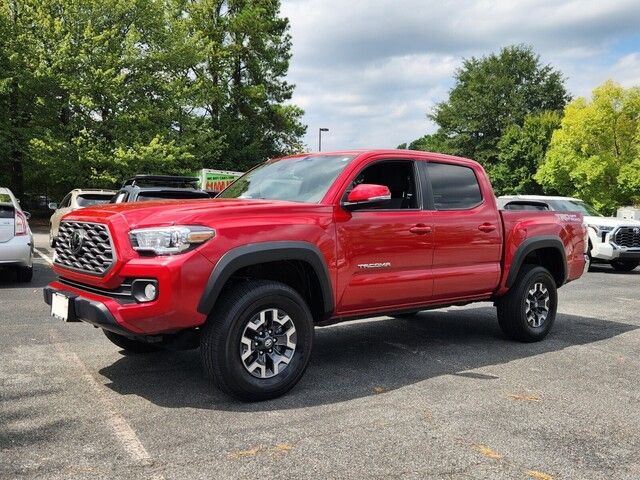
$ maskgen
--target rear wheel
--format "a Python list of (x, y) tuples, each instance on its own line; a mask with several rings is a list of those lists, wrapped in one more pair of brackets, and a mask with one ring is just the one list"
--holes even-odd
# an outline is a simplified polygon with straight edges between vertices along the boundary
[(523, 265), (514, 284), (506, 295), (497, 301), (497, 312), (499, 324), (505, 335), (512, 339), (525, 342), (533, 342), (541, 340), (547, 336), (555, 320), (557, 307), (557, 290), (555, 282), (549, 271), (542, 267), (534, 265)]
[(19, 282), (24, 282), (26, 283), (31, 282), (33, 275), (33, 268), (31, 267), (18, 267), (16, 272), (17, 274), (17, 278)]
[(617, 271), (628, 272), (633, 270), (640, 265), (640, 261), (623, 261), (615, 260), (611, 262), (612, 267)]
[(295, 290), (284, 284), (272, 281), (254, 280), (239, 284), (225, 291), (223, 299), (210, 316), (203, 330), (200, 345), (202, 363), (206, 374), (212, 378), (215, 385), (227, 394), (244, 400), (255, 401), (275, 398), (289, 391), (300, 380), (308, 364), (312, 347), (314, 331), (312, 315), (305, 301)]
[(103, 329), (103, 332), (108, 339), (114, 344), (122, 349), (127, 353), (149, 353), (158, 351), (160, 348), (153, 344), (138, 340), (132, 339), (128, 337)]

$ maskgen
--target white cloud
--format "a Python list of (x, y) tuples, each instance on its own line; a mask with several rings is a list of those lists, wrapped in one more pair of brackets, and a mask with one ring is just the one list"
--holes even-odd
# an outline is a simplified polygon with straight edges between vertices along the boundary
[(637, 82), (640, 77), (640, 45), (631, 45), (632, 52), (615, 53), (616, 42), (636, 34), (640, 21), (640, 5), (636, 0), (602, 1), (521, 0), (517, 1), (459, 0), (430, 1), (416, 0), (283, 0), (282, 13), (290, 18), (293, 40), (293, 57), (290, 70), (290, 80), (297, 85), (293, 101), (305, 109), (305, 122), (310, 126), (306, 141), (311, 149), (317, 148), (317, 127), (328, 127), (331, 131), (323, 135), (323, 149), (367, 147), (393, 147), (402, 142), (416, 138), (435, 128), (426, 118), (427, 111), (447, 96), (454, 72), (464, 57), (486, 54), (508, 44), (521, 43), (531, 44), (544, 60), (566, 72), (570, 92), (581, 95), (588, 94), (593, 87), (610, 77), (627, 84)]

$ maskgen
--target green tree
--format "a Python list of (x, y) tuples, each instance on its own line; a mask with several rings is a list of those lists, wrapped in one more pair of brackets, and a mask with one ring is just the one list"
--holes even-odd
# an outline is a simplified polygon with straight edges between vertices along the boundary
[(547, 192), (580, 197), (605, 213), (612, 214), (619, 205), (640, 203), (640, 87), (626, 89), (611, 80), (593, 90), (592, 101), (580, 97), (568, 104), (559, 129), (554, 132), (546, 157), (535, 177)]
[(529, 46), (509, 46), (494, 54), (479, 58), (474, 57), (464, 60), (462, 67), (456, 72), (455, 84), (449, 94), (448, 100), (438, 104), (429, 116), (439, 127), (438, 133), (446, 138), (446, 152), (475, 159), (487, 167), (493, 166), (498, 160), (498, 142), (506, 128), (512, 125), (522, 126), (526, 116), (544, 111), (561, 111), (569, 98), (565, 88), (562, 74), (549, 65), (543, 65), (539, 57)]
[(498, 143), (498, 161), (489, 171), (496, 194), (542, 194), (542, 187), (535, 181), (534, 176), (544, 158), (554, 130), (560, 126), (561, 116), (556, 112), (547, 111), (538, 114), (526, 115), (523, 126), (513, 125), (507, 127)]
[(448, 148), (447, 139), (442, 133), (436, 133), (432, 134), (428, 134), (413, 141), (408, 144), (406, 143), (402, 144), (397, 147), (399, 149), (405, 149), (422, 151), (446, 153)]
[[(300, 122), (303, 110), (287, 103), (291, 98), (294, 87), (285, 80), (291, 55), (291, 40), (288, 20), (280, 16), (280, 0), (201, 0), (183, 3), (180, 15), (184, 20), (188, 43), (196, 53), (184, 79), (187, 104), (200, 115), (191, 116), (182, 125), (183, 131), (195, 135), (198, 154), (204, 155), (206, 165), (244, 170), (267, 158), (297, 151), (302, 148), (300, 139), (307, 129)], [(220, 145), (220, 151), (210, 151), (210, 144)]]
[(280, 17), (278, 0), (0, 0), (0, 164), (4, 175), (19, 193), (24, 182), (33, 191), (59, 194), (73, 187), (115, 186), (125, 177), (134, 173), (188, 173), (205, 166), (244, 169), (267, 158), (298, 149), (305, 127), (299, 122), (303, 111), (289, 103), (293, 87), (285, 81), (291, 48), (287, 19)]

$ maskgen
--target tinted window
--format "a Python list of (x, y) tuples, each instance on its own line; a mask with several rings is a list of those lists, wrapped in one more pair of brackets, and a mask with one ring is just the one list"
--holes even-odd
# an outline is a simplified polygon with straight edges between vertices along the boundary
[(76, 200), (79, 207), (85, 207), (89, 206), (94, 205), (104, 204), (109, 202), (111, 198), (111, 195), (91, 194), (83, 194), (78, 196)]
[[(13, 218), (15, 214), (15, 210), (13, 204), (11, 203), (0, 203), (0, 218), (4, 219), (9, 218)], [(2, 199), (1, 195), (0, 197), (0, 201)]]
[(173, 199), (195, 199), (210, 198), (207, 192), (201, 191), (149, 191), (145, 192), (140, 192), (136, 200), (140, 202), (146, 201)]
[(316, 203), (322, 199), (334, 181), (354, 157), (346, 155), (310, 155), (301, 157), (278, 160), (265, 163), (245, 174), (220, 193), (217, 198), (264, 199)]
[(457, 165), (429, 162), (427, 165), (434, 202), (435, 209), (440, 210), (448, 210), (467, 209), (476, 206), (481, 203), (482, 199), (481, 191), (475, 174), (471, 168)]

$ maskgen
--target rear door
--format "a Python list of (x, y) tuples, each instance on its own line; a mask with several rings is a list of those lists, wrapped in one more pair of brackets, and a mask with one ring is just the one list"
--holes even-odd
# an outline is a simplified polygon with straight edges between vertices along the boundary
[[(430, 160), (426, 165), (429, 189), (427, 193), (432, 199), (434, 232), (434, 255), (433, 259), (434, 281), (434, 299), (453, 299), (485, 294), (494, 291), (499, 282), (501, 269), (500, 265), (502, 249), (502, 224), (491, 189), (485, 176), (481, 170), (476, 172), (471, 166)], [(481, 181), (487, 183), (482, 189)]]
[(4, 243), (12, 239), (15, 233), (15, 208), (12, 202), (10, 195), (4, 193), (0, 193), (0, 243)]

